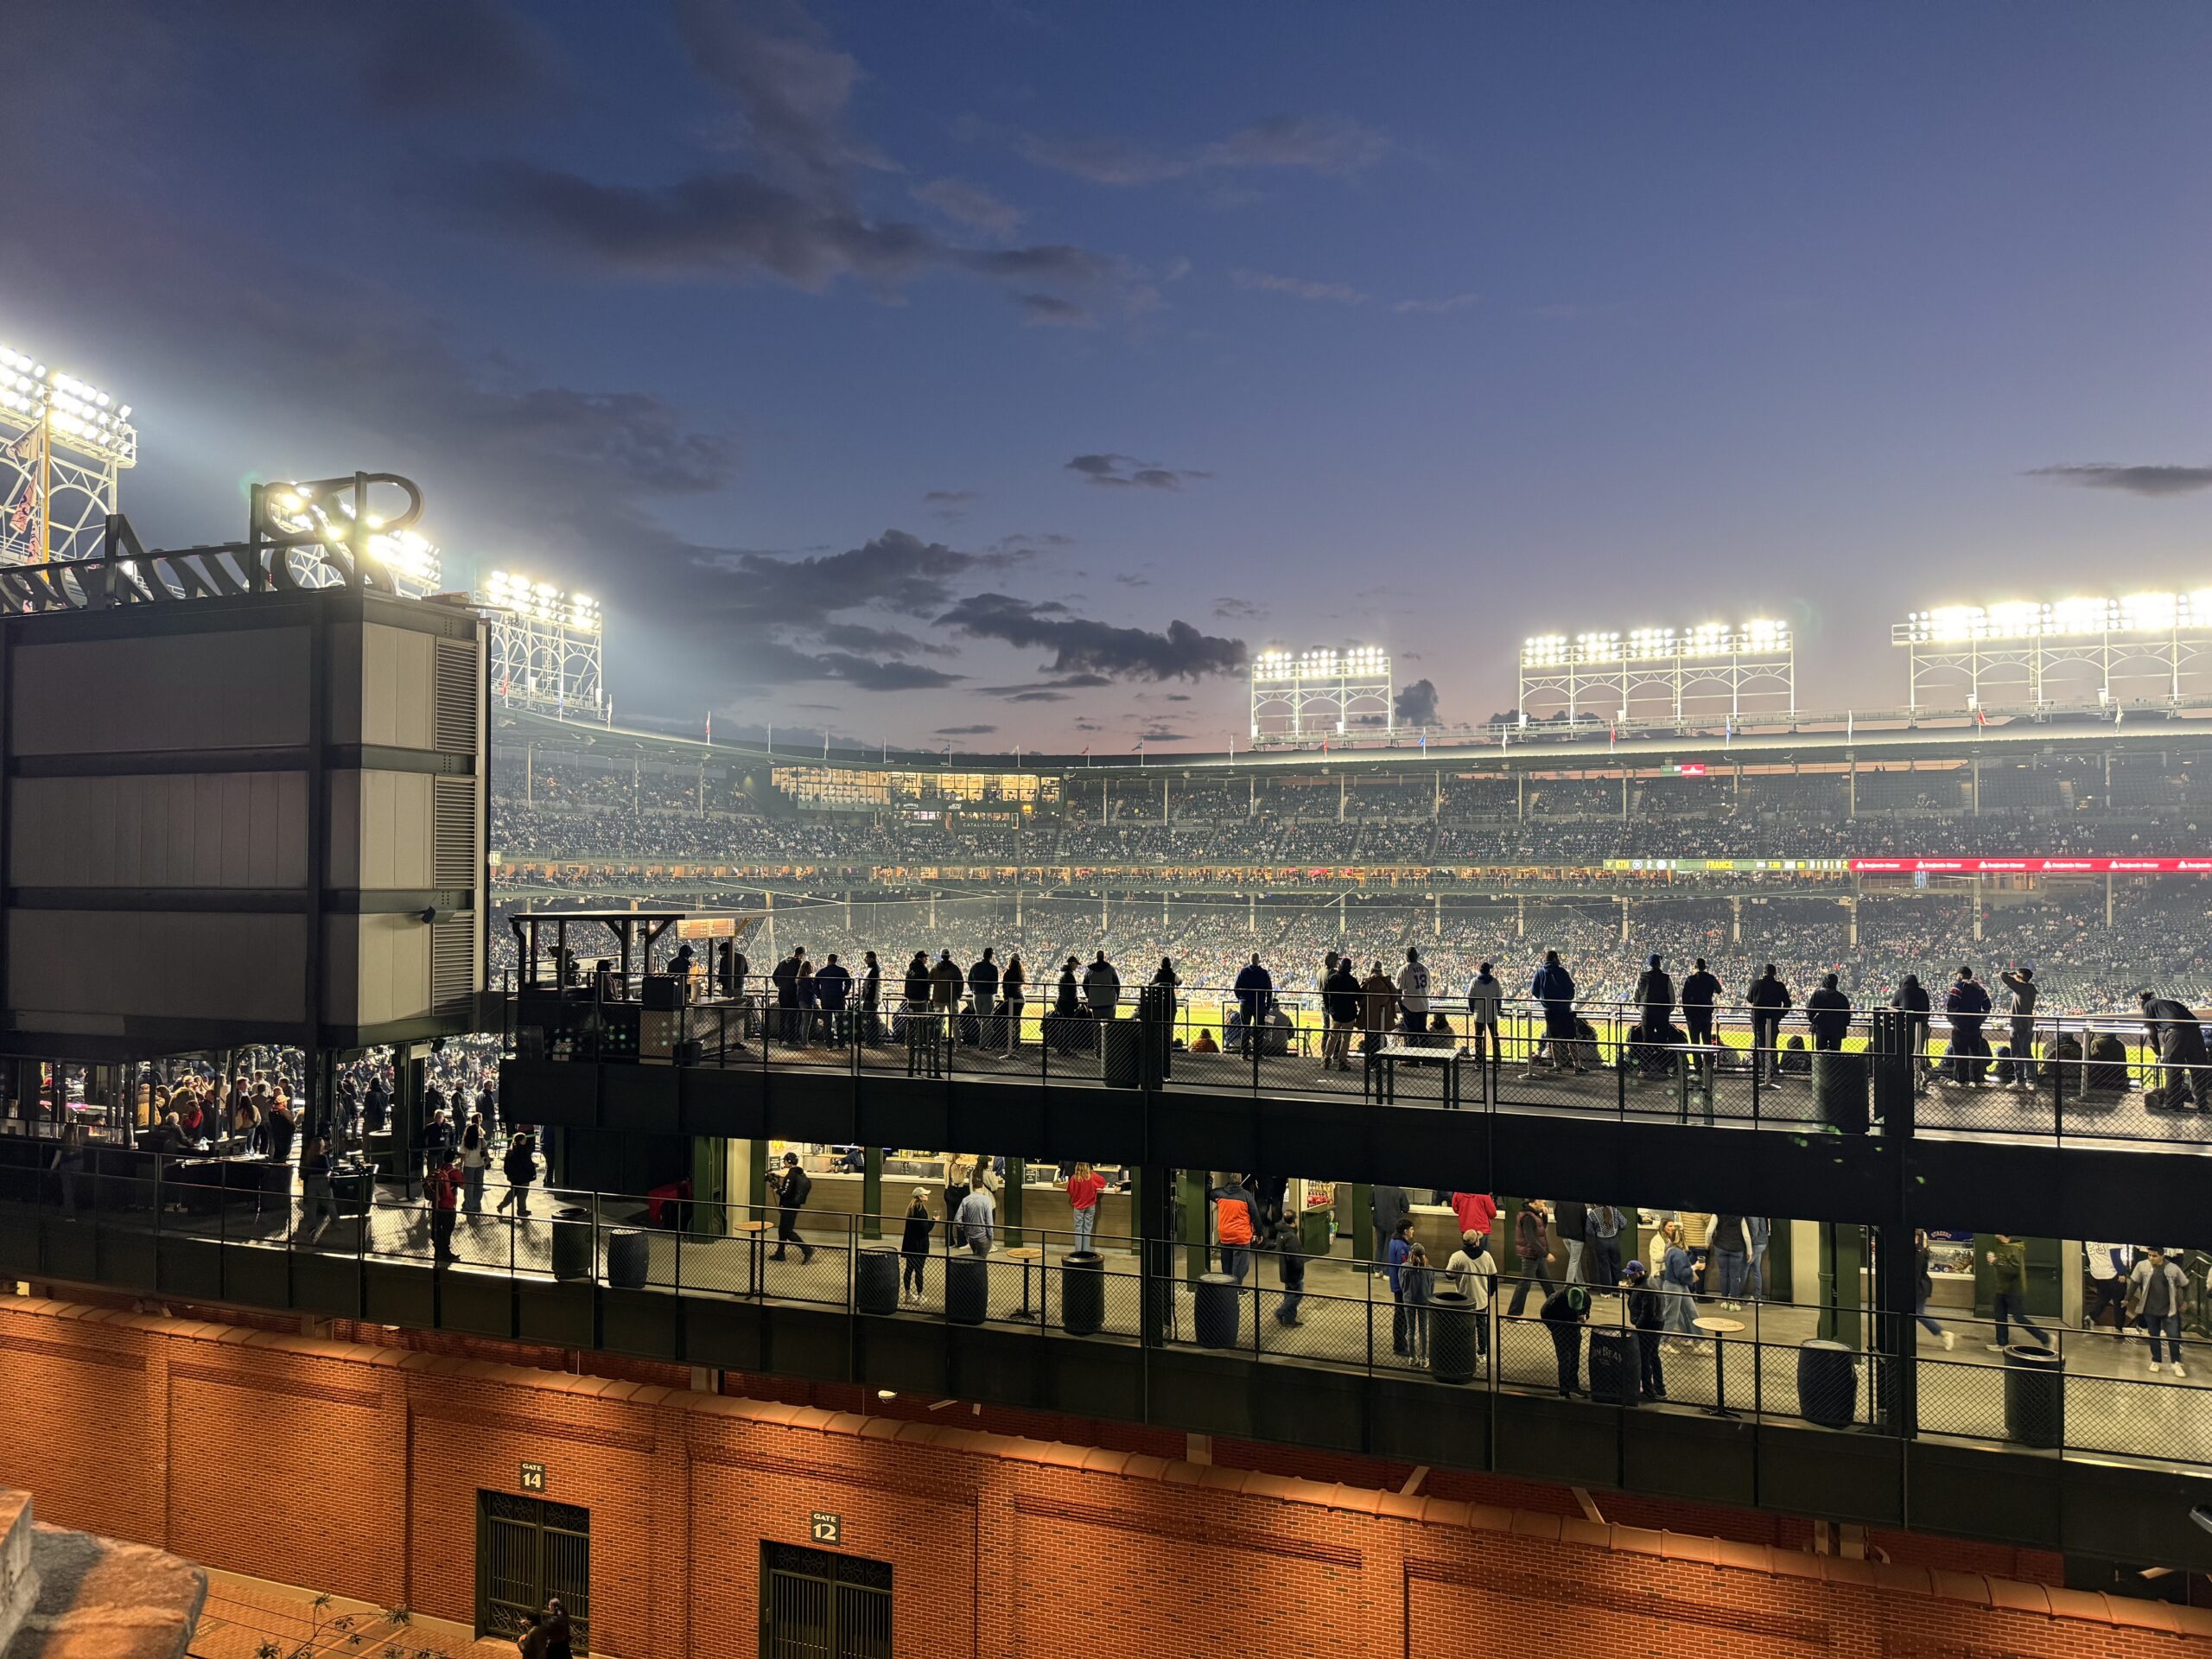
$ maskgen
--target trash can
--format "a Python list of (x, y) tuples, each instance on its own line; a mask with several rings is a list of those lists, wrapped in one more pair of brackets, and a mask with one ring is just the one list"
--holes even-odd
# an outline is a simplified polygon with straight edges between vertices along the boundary
[(1116, 1020), (1102, 1023), (1103, 1082), (1111, 1088), (1136, 1089), (1141, 1085), (1142, 1058), (1146, 1030), (1143, 1021)]
[(1068, 1254), (1062, 1258), (1060, 1287), (1063, 1330), (1070, 1335), (1085, 1337), (1096, 1334), (1103, 1328), (1104, 1294), (1103, 1257), (1095, 1251), (1084, 1250)]
[(899, 1251), (887, 1246), (861, 1249), (857, 1257), (855, 1270), (855, 1303), (860, 1313), (875, 1315), (887, 1315), (895, 1313), (899, 1305), (900, 1258)]
[(2015, 1344), (2004, 1350), (2004, 1382), (2006, 1428), (2009, 1438), (2030, 1447), (2058, 1450), (2063, 1444), (2064, 1360), (2056, 1351), (2036, 1344)]
[(945, 1306), (949, 1321), (976, 1325), (984, 1322), (988, 1309), (988, 1281), (985, 1259), (970, 1254), (956, 1254), (947, 1259)]
[(1866, 1068), (1863, 1055), (1821, 1050), (1813, 1056), (1812, 1082), (1819, 1122), (1846, 1135), (1865, 1135), (1869, 1126)]
[(1239, 1285), (1228, 1274), (1207, 1273), (1198, 1280), (1194, 1323), (1197, 1340), (1200, 1346), (1220, 1349), (1235, 1349), (1240, 1345), (1241, 1326), (1241, 1300)]
[(1631, 1408), (1638, 1404), (1640, 1372), (1636, 1332), (1630, 1331), (1592, 1328), (1588, 1341), (1587, 1363), (1590, 1396), (1594, 1402)]
[(563, 1281), (588, 1281), (594, 1277), (593, 1212), (588, 1209), (571, 1207), (559, 1210), (551, 1217), (550, 1265), (554, 1279)]
[(607, 1273), (608, 1284), (614, 1288), (643, 1288), (647, 1278), (650, 1240), (646, 1233), (637, 1229), (610, 1230), (607, 1241)]
[(1847, 1427), (1855, 1416), (1856, 1381), (1853, 1351), (1843, 1343), (1817, 1338), (1802, 1341), (1798, 1346), (1796, 1379), (1800, 1415), (1810, 1421), (1831, 1428)]
[(1472, 1381), (1476, 1367), (1475, 1312), (1467, 1295), (1455, 1290), (1440, 1290), (1434, 1293), (1430, 1307), (1429, 1370), (1435, 1381), (1462, 1385)]

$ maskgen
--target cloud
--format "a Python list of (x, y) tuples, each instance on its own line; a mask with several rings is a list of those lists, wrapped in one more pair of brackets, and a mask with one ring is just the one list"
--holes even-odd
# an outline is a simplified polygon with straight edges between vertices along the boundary
[(1241, 289), (1283, 293), (1306, 301), (1325, 301), (1351, 305), (1363, 304), (1369, 296), (1347, 283), (1313, 281), (1248, 270), (1234, 270), (1230, 280)]
[(1190, 149), (1179, 149), (1149, 146), (1112, 136), (1065, 137), (1027, 132), (1014, 135), (1015, 151), (1033, 163), (1108, 187), (1141, 186), (1211, 172), (1271, 168), (1302, 171), (1325, 176), (1349, 177), (1379, 162), (1390, 148), (1382, 134), (1346, 118), (1281, 116), (1240, 129), (1224, 139)]
[(1173, 620), (1164, 633), (1065, 615), (1064, 607), (1038, 604), (1001, 593), (984, 593), (960, 601), (938, 618), (938, 623), (972, 637), (998, 639), (1016, 646), (1047, 648), (1055, 652), (1052, 671), (1084, 671), (1109, 676), (1154, 680), (1194, 679), (1242, 670), (1248, 657), (1243, 641), (1206, 635), (1184, 620)]
[(1117, 584), (1134, 588), (1144, 588), (1152, 585), (1149, 577), (1124, 572), (1115, 574), (1112, 579)]
[(835, 622), (822, 626), (817, 636), (823, 644), (846, 652), (899, 655), (918, 652), (937, 654), (950, 654), (950, 648), (941, 644), (925, 641), (906, 631), (849, 622)]
[(1179, 742), (1188, 741), (1187, 734), (1157, 727), (1150, 727), (1138, 734), (1138, 741)]
[(923, 499), (925, 505), (949, 506), (963, 506), (973, 504), (981, 498), (981, 493), (975, 490), (959, 490), (933, 489), (925, 493)]
[(1000, 729), (995, 724), (982, 723), (936, 728), (934, 734), (939, 736), (976, 736), (994, 734)]
[(1438, 300), (1404, 299), (1398, 302), (1391, 308), (1398, 315), (1426, 314), (1430, 315), (1444, 315), (1473, 306), (1479, 302), (1479, 295), (1471, 292), (1465, 292)]
[(1069, 701), (1072, 690), (1103, 688), (1114, 683), (1105, 675), (1094, 672), (1078, 672), (1045, 681), (974, 688), (982, 695), (997, 697), (1011, 702), (1052, 702)]
[[(700, 168), (667, 182), (616, 181), (512, 157), (456, 166), (433, 188), (472, 231), (504, 236), (596, 274), (628, 279), (746, 281), (764, 276), (813, 293), (849, 276), (889, 300), (926, 271), (950, 270), (1013, 287), (1026, 323), (1085, 326), (1103, 306), (1141, 311), (1156, 302), (1156, 291), (1125, 260), (1065, 244), (985, 249), (949, 242), (925, 226), (867, 213), (852, 190), (855, 169), (896, 170), (895, 165), (849, 131), (849, 106), (862, 71), (794, 7), (783, 8), (779, 28), (769, 29), (721, 0), (676, 0), (677, 34), (698, 75), (727, 96), (747, 163)], [(975, 186), (942, 178), (915, 189), (918, 200), (965, 227), (1003, 237), (1019, 226), (1019, 213)]]
[(955, 177), (939, 178), (914, 188), (910, 193), (916, 200), (932, 207), (955, 224), (982, 234), (1010, 239), (1019, 230), (1024, 217), (1022, 212), (982, 188)]
[(2164, 498), (2212, 489), (2212, 467), (2161, 464), (2069, 463), (2031, 468), (2028, 475), (2082, 487), (2113, 490), (2148, 498)]
[(1213, 614), (1217, 620), (1254, 621), (1264, 619), (1268, 613), (1264, 607), (1251, 601), (1234, 596), (1217, 597), (1213, 602)]
[(1186, 702), (1193, 700), (1190, 694), (1179, 693), (1166, 693), (1163, 700), (1173, 702)]
[(1168, 467), (1116, 453), (1077, 454), (1065, 464), (1065, 469), (1077, 473), (1092, 484), (1109, 487), (1132, 487), (1160, 490), (1179, 490), (1185, 481), (1208, 480), (1214, 475), (1210, 472)]
[(1098, 319), (1090, 309), (1076, 302), (1043, 293), (1029, 293), (1013, 296), (1022, 311), (1023, 327), (1060, 327), (1089, 328), (1098, 327)]
[(1414, 727), (1428, 727), (1437, 724), (1438, 693), (1433, 683), (1425, 677), (1399, 688), (1393, 701), (1396, 724)]

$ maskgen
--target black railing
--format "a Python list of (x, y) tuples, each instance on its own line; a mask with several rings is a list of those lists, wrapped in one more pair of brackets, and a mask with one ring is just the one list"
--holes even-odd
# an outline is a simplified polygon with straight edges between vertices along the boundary
[[(817, 1309), (858, 1317), (925, 1321), (1426, 1381), (1440, 1389), (1580, 1393), (1617, 1406), (1657, 1405), (1885, 1435), (1936, 1434), (2191, 1465), (2212, 1465), (2212, 1419), (2203, 1382), (2173, 1371), (2185, 1362), (2177, 1340), (2156, 1375), (2145, 1370), (2148, 1339), (1957, 1318), (1934, 1309), (1923, 1335), (1898, 1313), (1755, 1299), (1726, 1306), (1682, 1288), (1662, 1291), (1656, 1328), (1635, 1329), (1630, 1299), (1609, 1287), (1587, 1287), (1586, 1320), (1545, 1319), (1553, 1283), (1421, 1268), (1382, 1268), (1341, 1257), (1135, 1239), (988, 1220), (982, 1230), (945, 1219), (694, 1202), (663, 1197), (530, 1192), (523, 1212), (495, 1185), (480, 1210), (448, 1210), (361, 1185), (306, 1193), (63, 1169), (0, 1171), (0, 1265), (18, 1273), (254, 1306), (263, 1287), (297, 1285), (328, 1269), (410, 1268), (467, 1279)], [(1909, 1406), (1898, 1368), (1912, 1370)]]
[(1606, 1116), (1647, 1122), (1861, 1134), (1886, 1128), (1887, 1102), (1910, 1092), (1912, 1133), (2140, 1147), (2212, 1146), (2212, 1066), (2163, 1063), (2146, 1041), (2145, 1023), (2113, 1017), (2034, 1019), (2024, 1058), (2012, 1056), (2013, 1021), (1993, 1016), (1978, 1031), (1935, 1016), (1932, 1028), (1888, 1011), (1851, 1010), (1840, 1030), (1813, 1030), (1798, 1010), (1774, 1020), (1744, 1005), (1719, 1005), (1703, 1018), (1650, 1020), (1639, 1004), (1581, 1001), (1566, 1008), (1504, 998), (1493, 1019), (1436, 1005), (1415, 1031), (1402, 1014), (1333, 1020), (1318, 995), (1268, 994), (1249, 1020), (1237, 992), (1178, 988), (1171, 1002), (1146, 988), (1065, 1004), (1065, 1000), (910, 1004), (904, 1000), (832, 1008), (783, 1003), (772, 985), (693, 996), (674, 978), (647, 982), (636, 999), (606, 983), (514, 990), (506, 997), (503, 1052), (520, 1059), (824, 1071), (1313, 1098), (1353, 1097), (1383, 1104)]

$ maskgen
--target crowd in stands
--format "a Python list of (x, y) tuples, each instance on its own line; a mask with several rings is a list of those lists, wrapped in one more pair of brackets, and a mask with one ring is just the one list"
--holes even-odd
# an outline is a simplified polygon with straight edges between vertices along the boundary
[[(1971, 963), (1992, 983), (2007, 965), (2031, 965), (2042, 987), (2044, 1014), (2125, 1012), (2145, 985), (2195, 1004), (2212, 1001), (2212, 892), (2185, 878), (2120, 889), (2108, 930), (2100, 899), (2038, 899), (1985, 907), (1978, 939), (1972, 912), (1960, 898), (1871, 897), (1859, 903), (1858, 944), (1851, 943), (1849, 908), (1832, 899), (1777, 899), (1742, 906), (1740, 939), (1726, 899), (1631, 901), (1625, 938), (1617, 903), (1594, 900), (1444, 907), (1373, 901), (1347, 907), (1341, 924), (1336, 905), (1170, 904), (1165, 918), (1156, 899), (1112, 902), (1103, 930), (1097, 901), (1031, 899), (1018, 927), (1006, 900), (978, 899), (941, 905), (933, 925), (918, 904), (856, 906), (851, 926), (841, 903), (777, 909), (772, 928), (736, 893), (724, 901), (756, 917), (748, 957), (760, 962), (798, 939), (817, 960), (833, 950), (849, 962), (873, 948), (887, 963), (923, 948), (972, 961), (986, 945), (1037, 962), (1090, 959), (1100, 949), (1125, 968), (1171, 957), (1192, 994), (1224, 993), (1256, 950), (1285, 995), (1313, 993), (1326, 952), (1339, 950), (1367, 965), (1419, 947), (1440, 986), (1462, 989), (1487, 959), (1510, 996), (1525, 996), (1545, 951), (1558, 950), (1586, 1000), (1627, 1003), (1652, 953), (1681, 973), (1701, 957), (1735, 1000), (1770, 962), (1790, 985), (1809, 989), (1831, 972), (1857, 1005), (1885, 1005), (1909, 972), (1923, 978)], [(516, 964), (503, 914), (494, 914), (494, 975)], [(628, 895), (578, 895), (600, 908), (627, 906)], [(671, 908), (715, 908), (712, 895)]]

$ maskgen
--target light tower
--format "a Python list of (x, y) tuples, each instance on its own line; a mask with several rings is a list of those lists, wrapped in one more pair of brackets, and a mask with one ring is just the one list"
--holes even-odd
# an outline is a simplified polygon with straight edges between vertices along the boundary
[(2179, 702), (2212, 691), (2212, 590), (2197, 590), (1950, 606), (1910, 613), (1906, 621), (1892, 625), (1892, 645), (1908, 652), (1910, 709), (1914, 712), (1961, 704), (1971, 711), (1999, 707), (2040, 708), (2063, 702)]
[(0, 566), (92, 556), (100, 551), (105, 519), (118, 510), (118, 472), (137, 464), (137, 435), (129, 405), (117, 403), (109, 393), (8, 344), (0, 344)]
[(1362, 645), (1344, 648), (1322, 647), (1295, 653), (1278, 648), (1263, 651), (1254, 659), (1251, 671), (1250, 734), (1254, 741), (1268, 735), (1296, 737), (1345, 733), (1356, 722), (1395, 730), (1392, 664), (1389, 653), (1378, 647)]
[(1706, 623), (1685, 628), (1649, 627), (1534, 636), (1524, 640), (1520, 660), (1518, 709), (1522, 721), (1556, 716), (1670, 720), (1675, 723), (1757, 712), (1795, 714), (1794, 640), (1787, 622), (1756, 618), (1738, 624)]
[(502, 704), (569, 717), (604, 718), (607, 711), (602, 675), (603, 620), (593, 598), (504, 570), (491, 573), (477, 601), (492, 620), (492, 692)]

